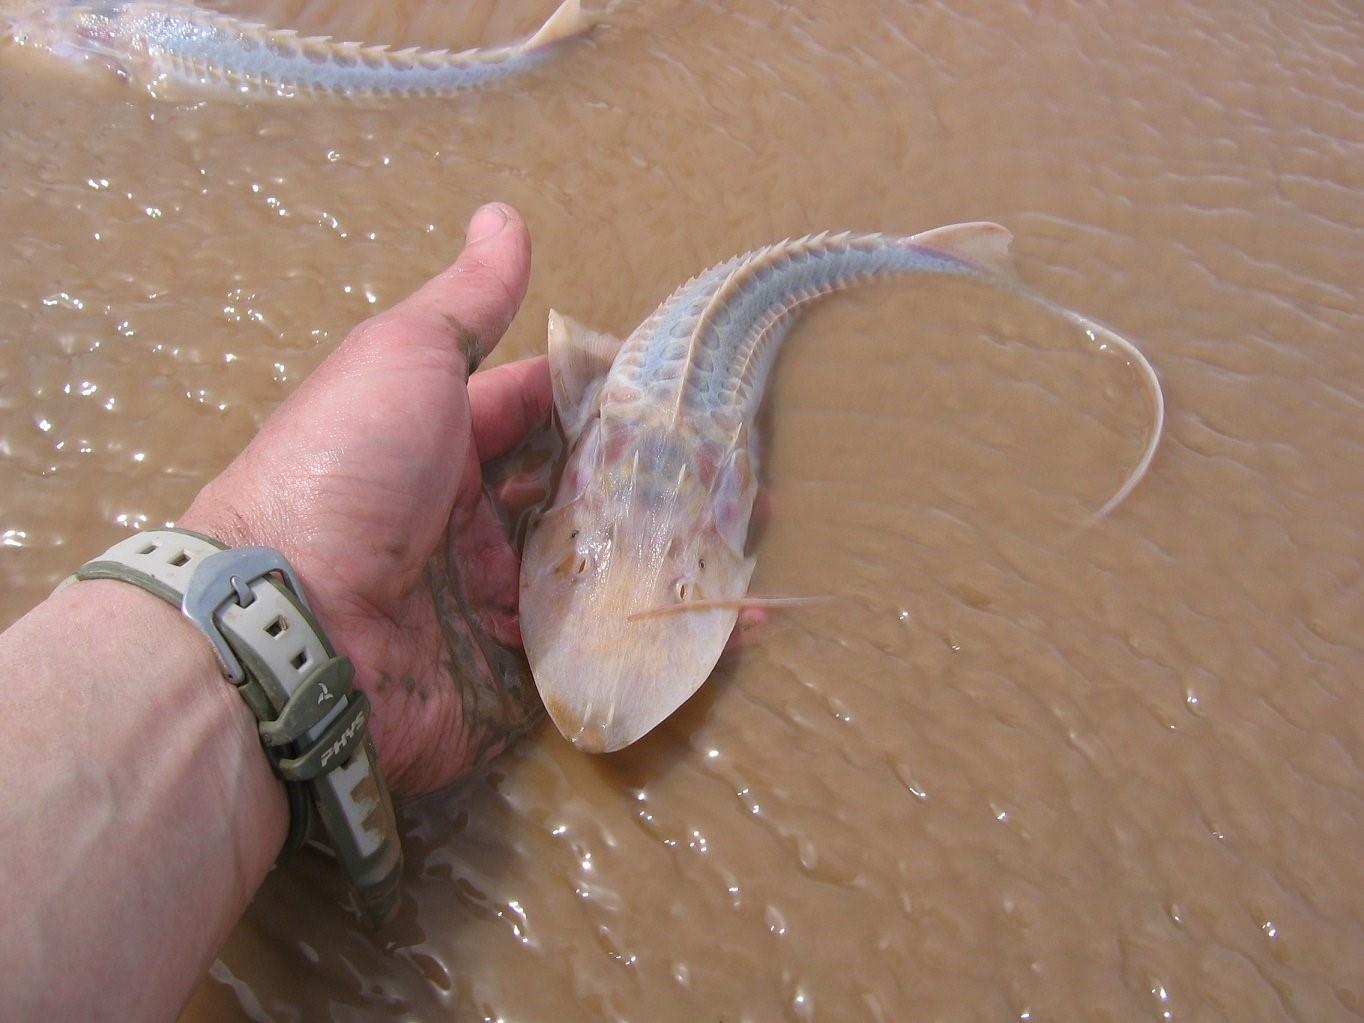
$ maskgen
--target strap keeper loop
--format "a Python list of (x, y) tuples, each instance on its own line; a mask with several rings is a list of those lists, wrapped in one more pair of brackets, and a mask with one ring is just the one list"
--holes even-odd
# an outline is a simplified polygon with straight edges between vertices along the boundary
[(321, 664), (307, 675), (290, 696), (286, 704), (273, 721), (260, 721), (258, 728), (262, 741), (269, 747), (285, 746), (298, 740), (303, 734), (326, 718), (335, 708), (339, 699), (350, 696), (353, 691), (354, 668), (348, 658), (332, 657)]
[(294, 758), (281, 758), (275, 765), (279, 776), (288, 781), (309, 781), (345, 763), (363, 740), (369, 715), (369, 701), (363, 693), (356, 692), (347, 698), (348, 704), (312, 746)]

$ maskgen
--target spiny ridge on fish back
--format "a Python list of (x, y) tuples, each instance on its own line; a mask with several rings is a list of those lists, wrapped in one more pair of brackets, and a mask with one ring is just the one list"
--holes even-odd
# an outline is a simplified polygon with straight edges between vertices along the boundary
[(698, 275), (680, 288), (625, 342), (612, 383), (630, 382), (648, 389), (655, 400), (670, 400), (674, 418), (708, 412), (731, 412), (745, 422), (754, 413), (781, 339), (798, 309), (807, 302), (862, 281), (898, 273), (943, 274), (970, 277), (983, 276), (982, 268), (960, 255), (931, 249), (925, 241), (884, 235), (824, 232), (781, 242), (745, 253)]
[(100, 59), (151, 88), (166, 84), (227, 87), (237, 92), (367, 97), (444, 95), (515, 75), (534, 66), (559, 42), (584, 32), (595, 20), (581, 9), (580, 0), (565, 0), (533, 35), (508, 45), (459, 51), (410, 48), (395, 51), (387, 46), (338, 41), (324, 36), (305, 37), (290, 29), (272, 28), (174, 0), (128, 0), (98, 3), (72, 0), (65, 3), (23, 7), (11, 19), (10, 35), (20, 42), (45, 47), (56, 53)]

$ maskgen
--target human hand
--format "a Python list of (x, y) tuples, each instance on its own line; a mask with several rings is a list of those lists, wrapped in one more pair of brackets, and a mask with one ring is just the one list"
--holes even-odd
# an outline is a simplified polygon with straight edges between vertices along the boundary
[(541, 706), (522, 660), (501, 647), (521, 645), (516, 620), (519, 560), (482, 484), (481, 463), (500, 456), (549, 417), (551, 390), (545, 358), (515, 362), (469, 376), (500, 339), (526, 293), (531, 248), (525, 224), (514, 210), (495, 203), (474, 213), (459, 260), (402, 302), (358, 326), (272, 416), (246, 449), (200, 493), (179, 523), (233, 546), (257, 544), (278, 548), (296, 569), (319, 621), (338, 652), (354, 661), (357, 685), (372, 701), (371, 731), (383, 770), (394, 792), (411, 794), (437, 789), (495, 754), (537, 718)]

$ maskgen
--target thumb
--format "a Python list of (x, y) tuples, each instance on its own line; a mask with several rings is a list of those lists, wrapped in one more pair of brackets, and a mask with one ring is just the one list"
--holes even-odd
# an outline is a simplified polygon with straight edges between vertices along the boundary
[[(358, 326), (273, 414), (244, 452), (211, 485), (215, 498), (195, 500), (194, 520), (212, 523), (233, 542), (260, 542), (282, 547), (293, 559), (342, 535), (400, 538), (413, 568), (435, 547), (458, 492), (471, 438), (471, 413), (462, 382), (467, 370), (494, 347), (515, 313), (529, 280), (530, 242), (524, 222), (509, 206), (493, 203), (473, 216), (466, 245), (456, 262), (397, 305)], [(364, 559), (352, 559), (351, 579), (371, 584)], [(374, 578), (395, 576), (392, 566), (381, 566)], [(211, 515), (215, 501), (228, 507), (221, 515)]]
[(448, 349), (454, 345), (463, 355), (469, 374), (491, 353), (512, 320), (526, 291), (530, 273), (531, 249), (528, 231), (520, 215), (507, 204), (491, 203), (479, 208), (472, 216), (466, 234), (466, 245), (455, 262), (396, 306), (367, 323), (366, 336), (382, 335), (386, 346), (398, 344), (419, 349)]

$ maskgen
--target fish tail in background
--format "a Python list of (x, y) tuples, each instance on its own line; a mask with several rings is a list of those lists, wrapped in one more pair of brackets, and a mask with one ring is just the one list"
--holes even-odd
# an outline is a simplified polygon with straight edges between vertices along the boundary
[(94, 3), (71, 0), (58, 4), (22, 6), (16, 14), (6, 16), (9, 34), (22, 44), (46, 49), (59, 56), (90, 61), (92, 54), (112, 65), (122, 65), (123, 76), (140, 81), (154, 95), (171, 98), (179, 86), (231, 95), (330, 96), (352, 99), (447, 95), (510, 77), (532, 68), (557, 45), (588, 30), (599, 18), (582, 11), (581, 0), (564, 0), (532, 36), (505, 45), (462, 50), (409, 48), (396, 51), (384, 45), (340, 41), (326, 36), (304, 37), (292, 29), (268, 27), (182, 0)]

